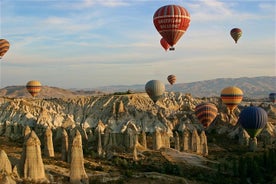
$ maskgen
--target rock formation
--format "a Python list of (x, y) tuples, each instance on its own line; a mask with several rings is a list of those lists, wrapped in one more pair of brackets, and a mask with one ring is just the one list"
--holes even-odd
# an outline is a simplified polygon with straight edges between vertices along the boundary
[(194, 129), (192, 133), (192, 137), (191, 141), (192, 151), (196, 153), (201, 154), (200, 139), (199, 137), (196, 129)]
[(44, 166), (41, 154), (41, 143), (39, 139), (34, 131), (30, 131), (32, 132), (25, 138), (25, 141), (23, 147), (23, 152), (21, 156), (21, 163), (20, 168), (21, 174), (23, 178), (30, 179), (36, 182), (40, 181), (44, 181), (47, 180), (45, 174)]
[(62, 161), (66, 161), (67, 163), (68, 159), (67, 161), (68, 157), (68, 135), (65, 129), (63, 127), (62, 132), (62, 141), (61, 148), (62, 146), (61, 151), (61, 157)]
[(153, 149), (155, 150), (159, 150), (162, 146), (162, 141), (161, 134), (159, 129), (156, 129), (153, 135)]
[(190, 135), (189, 130), (188, 132), (187, 130), (183, 132), (182, 135), (182, 142), (183, 148), (181, 149), (185, 152), (186, 152), (191, 149), (190, 144), (191, 146), (190, 142), (191, 140), (190, 139)]
[(180, 151), (180, 144), (179, 139), (179, 135), (177, 131), (175, 131), (174, 136), (175, 149), (179, 151)]
[(0, 150), (0, 171), (4, 172), (8, 174), (11, 174), (12, 172), (12, 166), (9, 160), (7, 155), (4, 150)]
[(82, 139), (81, 135), (77, 129), (75, 132), (75, 135), (72, 142), (71, 153), (70, 172), (70, 183), (75, 184), (85, 183), (88, 184), (88, 177), (85, 171), (84, 164), (83, 152), (82, 147)]
[(47, 127), (47, 128), (44, 135), (44, 156), (47, 157), (54, 157), (54, 149), (52, 137), (52, 131), (50, 127)]
[(205, 133), (205, 131), (201, 131), (200, 136), (200, 146), (202, 150), (202, 152), (201, 150), (202, 155), (207, 156), (208, 154), (208, 150), (207, 137)]

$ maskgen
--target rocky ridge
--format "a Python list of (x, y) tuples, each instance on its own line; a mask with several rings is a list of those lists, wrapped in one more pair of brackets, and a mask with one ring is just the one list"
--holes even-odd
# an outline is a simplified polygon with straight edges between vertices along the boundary
[[(259, 136), (260, 140), (264, 141), (268, 144), (275, 144), (276, 136), (276, 109), (275, 105), (267, 102), (242, 102), (233, 114), (229, 114), (219, 98), (214, 97), (210, 98), (195, 98), (188, 94), (170, 92), (165, 94), (164, 98), (159, 101), (155, 104), (149, 98), (146, 93), (141, 93), (122, 95), (108, 95), (67, 98), (35, 99), (14, 98), (0, 97), (0, 136), (8, 137), (11, 140), (20, 142), (24, 136), (22, 133), (25, 127), (29, 127), (35, 131), (41, 142), (47, 144), (45, 136), (50, 128), (53, 132), (53, 141), (55, 151), (63, 153), (62, 160), (70, 161), (71, 153), (66, 154), (72, 147), (72, 142), (75, 130), (79, 131), (82, 138), (82, 144), (85, 150), (94, 150), (100, 157), (111, 158), (114, 153), (119, 151), (133, 153), (133, 160), (142, 159), (141, 153), (145, 150), (159, 150), (166, 149), (171, 158), (173, 154), (175, 158), (179, 157), (178, 151), (205, 156), (208, 155), (207, 139), (205, 132), (209, 133), (213, 132), (225, 135), (230, 139), (239, 138), (241, 144), (249, 144), (246, 140), (248, 137), (237, 123), (238, 115), (240, 111), (246, 106), (252, 104), (263, 107), (267, 112), (269, 116), (269, 122), (265, 128)], [(213, 124), (209, 128), (205, 130), (194, 115), (195, 106), (202, 102), (208, 102), (215, 103), (219, 110), (218, 115)], [(41, 145), (45, 148), (49, 148), (50, 146)], [(171, 151), (172, 148), (177, 151)], [(70, 140), (66, 140), (68, 136)], [(79, 168), (83, 168), (80, 164)]]

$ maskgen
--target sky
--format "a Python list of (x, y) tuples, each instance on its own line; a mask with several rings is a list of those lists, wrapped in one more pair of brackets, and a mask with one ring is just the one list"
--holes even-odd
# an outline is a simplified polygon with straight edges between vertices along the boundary
[[(65, 88), (74, 88), (91, 89), (104, 86), (115, 85), (125, 85), (144, 84), (150, 80), (160, 80), (168, 85), (167, 76), (173, 73), (177, 78), (177, 83), (185, 83), (218, 78), (229, 78), (267, 76), (276, 76), (276, 59), (275, 55), (276, 35), (276, 4), (274, 0), (158, 0), (9, 0), (0, 0), (1, 9), (0, 16), (0, 37), (10, 41), (10, 49), (0, 61), (0, 88), (15, 85), (24, 85), (31, 80), (38, 80), (44, 85)], [(170, 4), (182, 5), (190, 13), (191, 21), (188, 29), (175, 46), (175, 51), (165, 51), (160, 44), (161, 36), (155, 28), (153, 22), (153, 15), (158, 8)], [(244, 33), (236, 45), (230, 34), (230, 30), (235, 27), (241, 28)]]

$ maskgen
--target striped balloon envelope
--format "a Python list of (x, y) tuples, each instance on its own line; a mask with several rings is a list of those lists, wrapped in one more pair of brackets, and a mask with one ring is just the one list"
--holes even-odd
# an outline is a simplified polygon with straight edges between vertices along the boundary
[(270, 93), (269, 96), (269, 100), (274, 103), (276, 103), (276, 93)]
[(232, 86), (224, 88), (221, 92), (221, 99), (222, 101), (227, 107), (230, 111), (231, 112), (239, 105), (243, 98), (243, 93), (241, 89), (237, 87), (233, 86)]
[(161, 81), (157, 80), (151, 80), (147, 82), (145, 86), (145, 90), (146, 92), (153, 101), (155, 103), (162, 97), (165, 91), (165, 86)]
[(33, 81), (29, 81), (26, 85), (26, 87), (29, 93), (34, 97), (38, 95), (41, 90), (42, 86), (40, 82), (35, 80), (31, 80)]
[(202, 125), (206, 128), (209, 127), (212, 122), (213, 122), (217, 115), (218, 111), (218, 110), (215, 104), (207, 102), (206, 103), (202, 103), (196, 106), (195, 110), (195, 114), (198, 119)]
[(9, 49), (10, 45), (8, 41), (4, 39), (0, 39), (0, 59), (4, 56)]
[(170, 74), (167, 78), (168, 82), (172, 85), (176, 82), (176, 76), (171, 74), (171, 76)]
[(180, 38), (181, 38), (188, 28), (190, 23), (190, 15), (188, 11), (185, 8), (178, 5), (168, 5), (160, 7), (154, 14), (153, 19), (154, 26), (160, 34), (167, 42), (171, 47), (170, 50), (174, 50), (173, 46), (177, 43)]
[(237, 42), (242, 35), (242, 30), (239, 28), (233, 28), (230, 32), (231, 37), (234, 39), (235, 43), (237, 43)]
[(268, 119), (268, 116), (265, 110), (260, 107), (251, 106), (244, 109), (243, 109), (239, 115), (238, 123), (245, 129), (250, 136), (252, 138), (256, 137), (260, 133), (267, 123)]

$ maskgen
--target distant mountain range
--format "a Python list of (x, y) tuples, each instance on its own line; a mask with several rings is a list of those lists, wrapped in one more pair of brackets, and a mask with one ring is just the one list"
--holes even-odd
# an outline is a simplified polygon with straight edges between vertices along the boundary
[[(166, 85), (166, 91), (172, 91), (176, 92), (189, 93), (196, 97), (206, 97), (219, 96), (222, 89), (229, 86), (236, 86), (242, 89), (245, 97), (254, 98), (264, 98), (268, 97), (268, 94), (272, 92), (276, 92), (276, 76), (262, 76), (260, 77), (254, 77), (250, 78), (246, 77), (236, 78), (221, 78), (210, 80), (199, 81), (190, 83), (177, 83), (173, 85)], [(135, 92), (144, 92), (144, 83), (139, 85), (133, 85), (123, 86), (121, 85), (100, 87), (96, 89), (83, 89), (79, 90), (73, 89), (64, 89), (55, 87), (43, 86), (42, 90), (38, 97), (42, 98), (51, 98), (70, 97), (79, 96), (96, 95), (109, 93), (130, 91)], [(0, 96), (17, 97), (31, 97), (26, 90), (25, 86), (9, 86), (4, 88), (0, 89)]]

